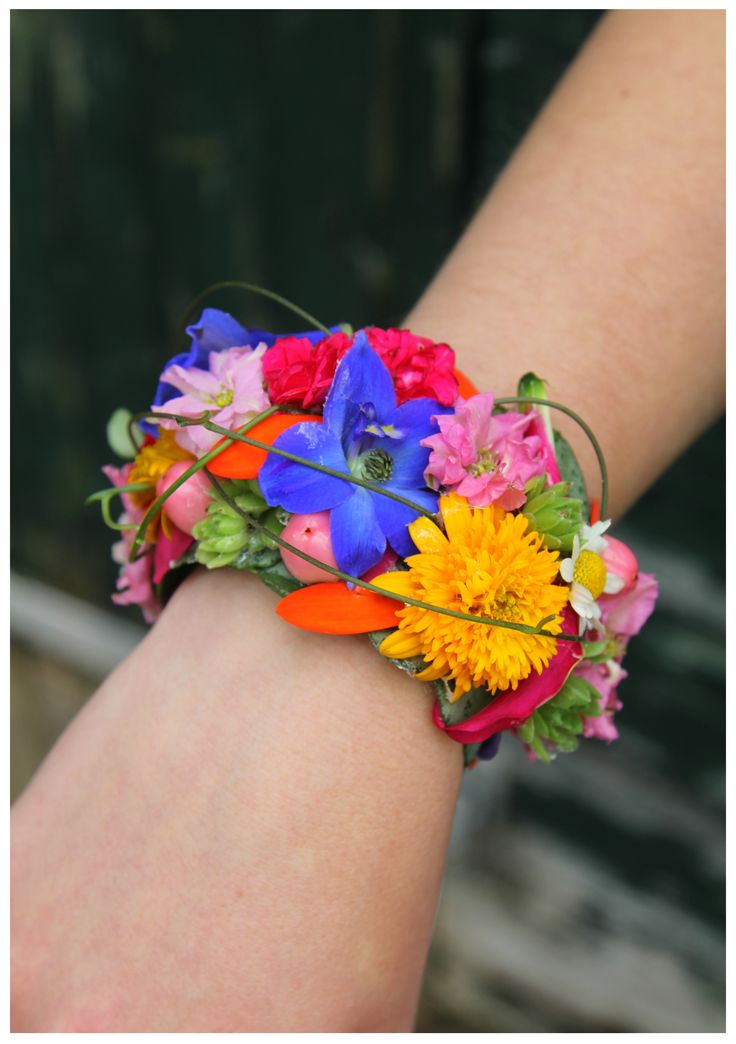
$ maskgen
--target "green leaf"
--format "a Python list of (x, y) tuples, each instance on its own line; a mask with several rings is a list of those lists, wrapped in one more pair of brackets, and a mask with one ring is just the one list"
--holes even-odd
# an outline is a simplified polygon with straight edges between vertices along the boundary
[[(395, 667), (413, 676), (428, 666), (421, 655), (413, 658), (403, 659), (389, 659), (389, 662)], [(376, 652), (384, 639), (396, 629), (391, 628), (371, 632), (367, 635)]]
[(490, 702), (491, 696), (487, 688), (476, 688), (471, 690), (454, 702), (450, 701), (451, 690), (445, 681), (440, 680), (433, 683), (438, 699), (440, 714), (445, 725), (450, 726), (464, 722), (486, 706)]
[(583, 475), (576, 457), (571, 447), (567, 441), (556, 429), (554, 435), (554, 446), (560, 473), (564, 481), (570, 482), (570, 496), (581, 500), (585, 507), (585, 516), (589, 517), (590, 507)]
[(282, 597), (283, 597), (304, 586), (301, 582), (295, 579), (286, 569), (282, 562), (279, 561), (274, 564), (266, 568), (260, 569), (253, 569), (253, 571), (269, 588)]

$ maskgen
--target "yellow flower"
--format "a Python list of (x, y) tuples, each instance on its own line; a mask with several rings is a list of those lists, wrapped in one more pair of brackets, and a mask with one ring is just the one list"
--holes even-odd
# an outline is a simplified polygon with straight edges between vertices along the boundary
[[(378, 587), (452, 610), (536, 627), (543, 618), (555, 616), (544, 628), (556, 634), (562, 630), (561, 612), (568, 599), (568, 587), (553, 583), (559, 568), (558, 552), (545, 549), (541, 535), (529, 530), (526, 517), (508, 513), (496, 505), (472, 509), (464, 498), (452, 493), (439, 499), (446, 535), (433, 522), (422, 516), (409, 525), (409, 531), (420, 553), (405, 559), (410, 570), (385, 573), (372, 581)], [(541, 673), (557, 649), (555, 639), (458, 619), (409, 605), (397, 613), (400, 627), (383, 641), (379, 651), (390, 659), (422, 656), (429, 666), (415, 677), (423, 680), (454, 679), (454, 700), (475, 687), (487, 686), (490, 691), (513, 689), (533, 671)]]

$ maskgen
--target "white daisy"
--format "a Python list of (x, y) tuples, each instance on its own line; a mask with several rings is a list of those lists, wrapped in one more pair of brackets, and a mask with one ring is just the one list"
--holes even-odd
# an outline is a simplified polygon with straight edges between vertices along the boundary
[(610, 520), (600, 521), (591, 526), (583, 526), (580, 533), (574, 536), (572, 553), (571, 557), (564, 559), (560, 565), (560, 574), (565, 582), (570, 584), (569, 602), (580, 618), (580, 634), (584, 633), (585, 629), (600, 621), (601, 613), (597, 600), (603, 592), (610, 594), (619, 592), (623, 585), (622, 578), (608, 573), (600, 553), (605, 550), (606, 542), (602, 535), (611, 524)]

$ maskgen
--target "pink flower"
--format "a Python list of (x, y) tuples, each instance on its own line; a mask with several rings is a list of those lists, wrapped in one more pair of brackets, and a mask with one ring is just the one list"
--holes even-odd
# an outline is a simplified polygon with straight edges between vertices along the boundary
[[(134, 462), (130, 461), (119, 468), (114, 465), (106, 465), (101, 468), (102, 472), (109, 480), (113, 486), (118, 487), (129, 484), (129, 478)], [(131, 498), (131, 494), (126, 493), (119, 494), (124, 510), (129, 514), (137, 510)]]
[(615, 712), (622, 708), (622, 703), (617, 697), (615, 691), (619, 683), (628, 675), (614, 659), (603, 663), (593, 663), (584, 660), (574, 669), (574, 674), (589, 682), (599, 693), (600, 716), (583, 718), (583, 735), (587, 738), (595, 738), (608, 742), (616, 740), (619, 734), (613, 720)]
[[(162, 611), (153, 586), (161, 580), (170, 567), (171, 562), (179, 558), (193, 541), (192, 537), (169, 521), (169, 537), (159, 528), (155, 545), (147, 542), (143, 545), (141, 557), (132, 563), (128, 560), (136, 530), (131, 528), (122, 531), (121, 540), (112, 546), (112, 558), (121, 567), (116, 585), (118, 593), (112, 595), (112, 602), (121, 605), (139, 605), (147, 623), (153, 623)], [(121, 497), (125, 511), (118, 521), (138, 527), (145, 514), (145, 509), (135, 505), (129, 495), (124, 493)], [(120, 468), (110, 465), (103, 467), (103, 472), (115, 486), (125, 485), (134, 463), (130, 462)]]
[(168, 527), (169, 533), (164, 532), (163, 527), (159, 530), (157, 537), (153, 555), (153, 562), (152, 579), (154, 584), (160, 583), (166, 574), (194, 541), (193, 537), (173, 524)]
[[(173, 413), (192, 418), (198, 417), (206, 410), (215, 410), (210, 419), (215, 423), (232, 430), (243, 424), (250, 417), (267, 408), (270, 403), (263, 387), (262, 357), (267, 345), (262, 344), (253, 351), (248, 347), (236, 347), (210, 353), (208, 371), (193, 367), (171, 366), (163, 372), (161, 379), (183, 393), (152, 409), (157, 412)], [(179, 429), (175, 421), (162, 419), (158, 423), (164, 428), (177, 429), (176, 440), (183, 449), (202, 457), (222, 437), (198, 425)]]
[(494, 396), (490, 393), (482, 393), (457, 403), (454, 414), (436, 416), (440, 432), (422, 440), (421, 444), (432, 449), (425, 475), (426, 482), (434, 488), (442, 486), (466, 498), (472, 507), (483, 507), (495, 502), (507, 511), (519, 508), (526, 500), (524, 488), (529, 479), (545, 473), (546, 460), (544, 447), (540, 436), (530, 433), (538, 418), (534, 411), (524, 414), (512, 412), (493, 416)]
[(435, 343), (428, 339), (416, 336), (407, 330), (392, 329), (384, 330), (374, 327), (366, 327), (365, 332), (369, 342), (384, 363), (392, 377), (396, 391), (398, 406), (409, 400), (425, 397), (433, 399), (446, 406), (453, 405), (458, 395), (458, 382), (454, 375), (455, 353), (448, 345)]
[[(119, 593), (112, 595), (112, 601), (119, 605), (139, 605), (145, 621), (150, 624), (154, 622), (160, 613), (161, 608), (154, 592), (152, 580), (153, 558), (153, 549), (151, 545), (146, 546), (146, 553), (132, 564), (127, 560), (136, 530), (125, 530), (121, 541), (112, 546), (112, 558), (122, 567), (116, 585)], [(124, 514), (120, 521), (137, 521)]]
[(337, 364), (351, 345), (351, 338), (343, 333), (337, 333), (314, 344), (308, 338), (288, 337), (278, 339), (263, 357), (263, 373), (268, 386), (269, 397), (273, 403), (289, 403), (308, 409), (323, 404), (333, 379)]
[[(160, 613), (160, 606), (153, 589), (152, 579), (153, 563), (153, 547), (149, 543), (144, 550), (148, 552), (132, 564), (128, 559), (135, 533), (134, 529), (123, 530), (121, 540), (112, 546), (112, 559), (121, 566), (116, 586), (119, 593), (112, 595), (112, 602), (121, 605), (140, 605), (146, 623), (153, 623)], [(125, 511), (118, 521), (138, 525), (142, 520), (146, 511), (135, 506), (128, 494), (120, 494)], [(133, 465), (131, 461), (120, 468), (110, 465), (103, 467), (103, 472), (115, 486), (125, 485)]]
[(602, 624), (610, 634), (627, 638), (637, 635), (653, 611), (659, 592), (657, 580), (653, 574), (639, 573), (635, 583), (631, 588), (622, 590), (619, 594), (603, 595), (599, 598)]

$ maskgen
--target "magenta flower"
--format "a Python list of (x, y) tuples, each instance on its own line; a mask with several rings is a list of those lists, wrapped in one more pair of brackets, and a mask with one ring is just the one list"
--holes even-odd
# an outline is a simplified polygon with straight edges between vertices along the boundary
[[(237, 347), (209, 353), (209, 371), (194, 367), (186, 368), (175, 363), (162, 373), (162, 381), (183, 393), (160, 406), (153, 405), (153, 411), (178, 414), (190, 418), (198, 417), (206, 410), (213, 411), (210, 419), (215, 423), (232, 430), (269, 406), (269, 400), (263, 386), (262, 358), (267, 346), (261, 343), (254, 351), (247, 347)], [(199, 426), (178, 429), (175, 421), (162, 419), (158, 422), (163, 428), (177, 429), (176, 440), (182, 448), (200, 457), (216, 444), (222, 437)]]
[(436, 489), (441, 486), (462, 496), (474, 507), (483, 507), (495, 502), (507, 511), (522, 507), (526, 499), (524, 487), (531, 478), (545, 474), (546, 461), (543, 443), (539, 435), (532, 434), (537, 416), (534, 411), (524, 414), (513, 412), (493, 415), (494, 397), (492, 393), (482, 393), (457, 403), (454, 413), (436, 417), (441, 432), (424, 439), (420, 444), (432, 450), (424, 477), (428, 485)]

